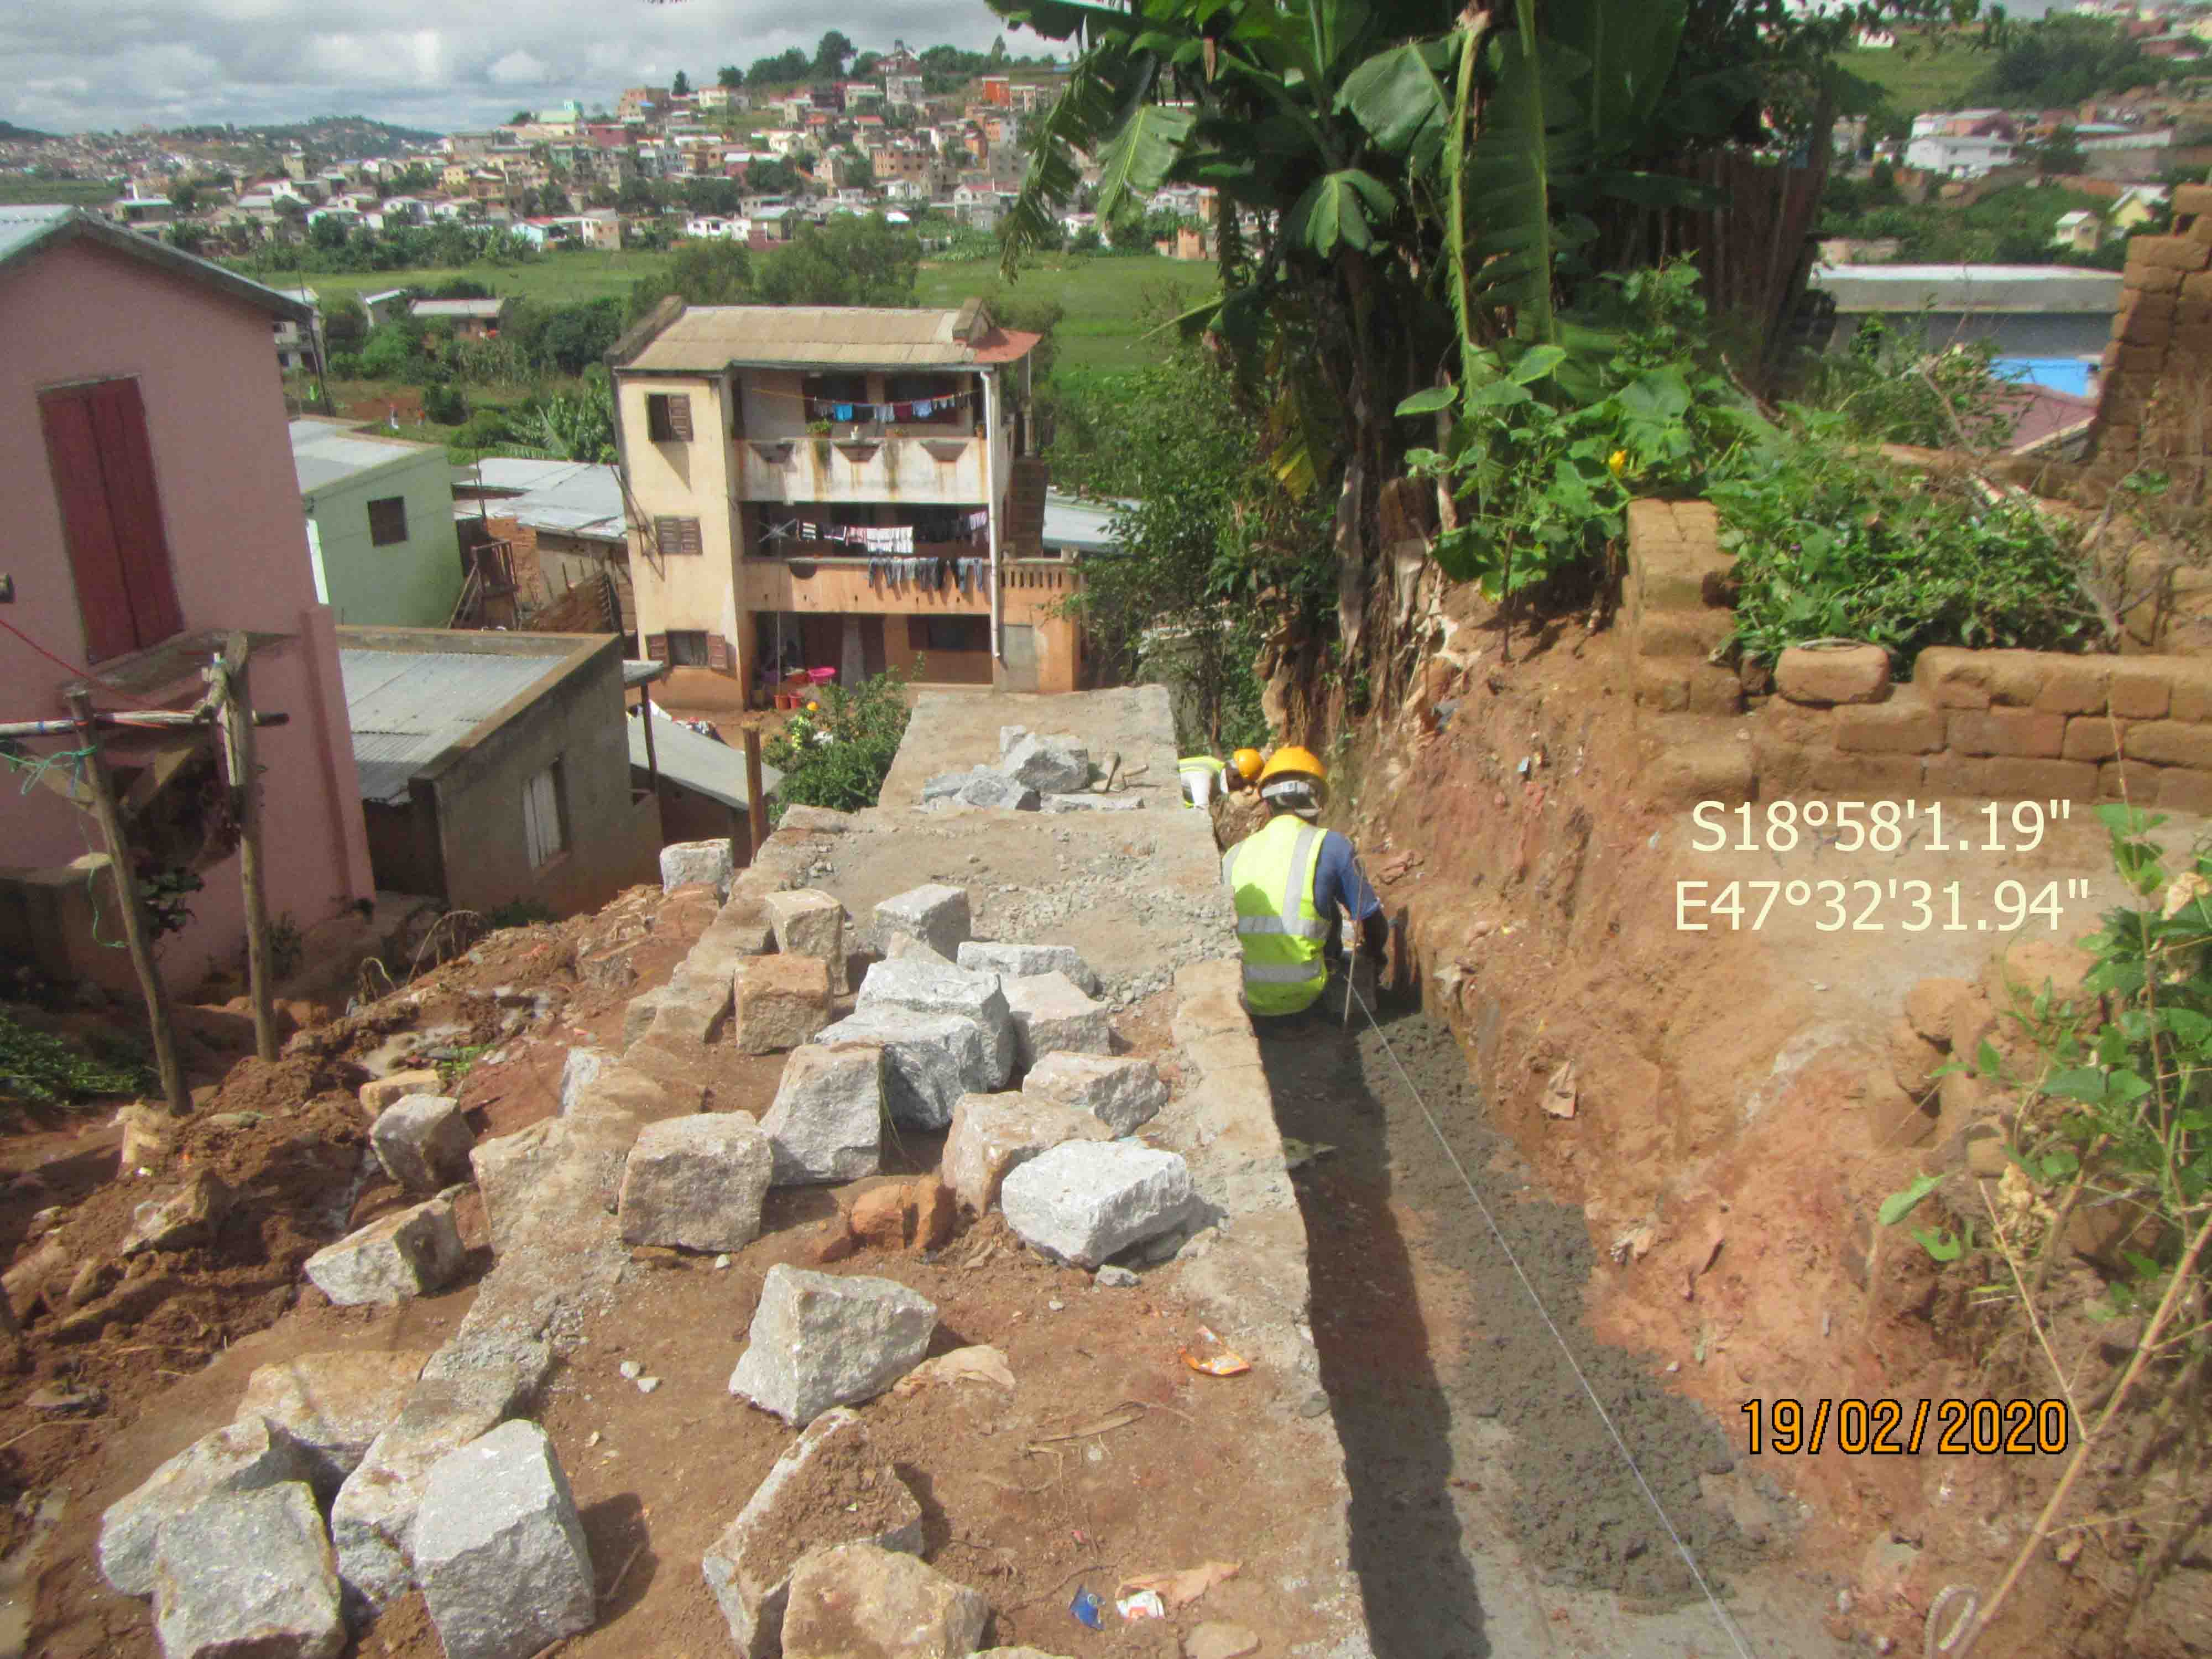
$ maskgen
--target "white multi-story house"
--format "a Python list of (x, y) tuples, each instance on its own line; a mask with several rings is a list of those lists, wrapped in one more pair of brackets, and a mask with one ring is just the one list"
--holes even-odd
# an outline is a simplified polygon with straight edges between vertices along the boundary
[(1907, 167), (1956, 179), (1975, 179), (2014, 161), (2017, 147), (2009, 140), (1995, 137), (1962, 137), (1932, 135), (1911, 140), (1905, 148), (1905, 157)]

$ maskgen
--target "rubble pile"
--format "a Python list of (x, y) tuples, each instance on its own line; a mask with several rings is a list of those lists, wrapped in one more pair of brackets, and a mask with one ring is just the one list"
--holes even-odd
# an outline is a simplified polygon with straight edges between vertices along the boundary
[(1119, 753), (1109, 753), (1096, 766), (1082, 741), (1070, 734), (1039, 735), (1020, 726), (1006, 726), (1000, 732), (1000, 759), (994, 764), (979, 764), (966, 771), (939, 774), (925, 780), (920, 804), (927, 811), (948, 811), (964, 806), (1051, 812), (1141, 810), (1143, 798), (1124, 792)]
[[(840, 815), (795, 809), (750, 869), (732, 872), (706, 843), (663, 854), (667, 881), (727, 894), (668, 982), (632, 999), (621, 1049), (575, 1045), (564, 1056), (555, 1115), (481, 1143), (434, 1070), (386, 1077), (360, 1089), (374, 1159), (409, 1201), (308, 1257), (305, 1274), (335, 1304), (395, 1304), (451, 1285), (465, 1258), (454, 1206), (472, 1182), (483, 1201), (494, 1261), (456, 1334), (437, 1352), (311, 1353), (255, 1370), (229, 1424), (181, 1450), (101, 1517), (99, 1570), (116, 1592), (148, 1599), (168, 1659), (247, 1652), (304, 1659), (335, 1656), (398, 1596), (416, 1589), (451, 1659), (526, 1659), (597, 1620), (594, 1565), (559, 1454), (532, 1413), (580, 1297), (613, 1295), (632, 1248), (714, 1254), (718, 1267), (760, 1237), (771, 1188), (851, 1182), (882, 1174), (885, 1123), (948, 1132), (939, 1173), (866, 1189), (846, 1210), (842, 1249), (817, 1252), (823, 1264), (863, 1249), (939, 1250), (968, 1218), (1000, 1208), (1013, 1235), (1046, 1260), (1134, 1283), (1111, 1259), (1172, 1245), (1212, 1218), (1181, 1157), (1130, 1139), (1170, 1104), (1170, 1087), (1152, 1061), (1119, 1054), (1097, 976), (1073, 948), (975, 940), (965, 889), (925, 885), (877, 906), (866, 939), (832, 895), (794, 885)], [(797, 1435), (699, 1563), (740, 1655), (973, 1654), (992, 1613), (986, 1597), (923, 1562), (922, 1509), (855, 1412), (921, 1367), (940, 1327), (935, 1304), (895, 1278), (771, 1266), (726, 1385), (732, 1396), (786, 1423)], [(685, 1042), (787, 1057), (765, 1115), (690, 1109), (655, 1056)], [(1015, 732), (996, 775), (1030, 796), (1087, 785), (1090, 759), (1069, 741)], [(228, 1196), (210, 1176), (141, 1218), (141, 1231), (163, 1241), (207, 1227)]]

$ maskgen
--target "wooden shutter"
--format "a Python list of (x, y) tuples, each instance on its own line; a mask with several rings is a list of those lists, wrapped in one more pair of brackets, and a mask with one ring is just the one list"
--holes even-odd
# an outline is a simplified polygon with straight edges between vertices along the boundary
[(541, 867), (565, 848), (558, 805), (557, 764), (533, 776), (526, 787), (524, 809), (526, 851), (532, 869)]
[(679, 550), (678, 544), (680, 538), (678, 526), (681, 520), (672, 516), (659, 516), (653, 520), (653, 538), (658, 553), (663, 557)]
[(718, 634), (708, 634), (708, 665), (714, 670), (726, 671), (733, 667), (733, 655), (730, 641)]
[(51, 466), (85, 628), (87, 660), (98, 660), (149, 647), (178, 632), (183, 626), (162, 521), (143, 402), (135, 380), (117, 380), (46, 392), (40, 399)]
[(702, 551), (702, 525), (697, 518), (670, 515), (655, 519), (655, 538), (659, 553), (664, 556), (677, 555), (700, 555)]
[(666, 663), (670, 660), (668, 636), (665, 632), (648, 634), (646, 637), (646, 656), (655, 662)]
[(669, 427), (673, 438), (681, 441), (690, 441), (693, 436), (690, 394), (672, 394), (667, 398)]

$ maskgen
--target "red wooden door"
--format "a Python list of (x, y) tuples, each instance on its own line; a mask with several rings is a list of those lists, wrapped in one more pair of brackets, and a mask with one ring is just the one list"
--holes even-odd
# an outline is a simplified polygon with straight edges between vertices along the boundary
[(182, 624), (163, 526), (143, 401), (136, 380), (122, 380), (58, 389), (40, 394), (42, 422), (85, 629), (87, 661), (95, 661), (145, 648), (179, 631)]

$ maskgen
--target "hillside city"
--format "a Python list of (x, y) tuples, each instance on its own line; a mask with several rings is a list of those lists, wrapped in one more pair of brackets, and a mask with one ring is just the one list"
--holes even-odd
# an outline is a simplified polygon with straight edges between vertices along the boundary
[[(323, 244), (447, 222), (502, 229), (535, 248), (660, 246), (675, 238), (725, 238), (768, 247), (808, 219), (878, 210), (897, 226), (917, 216), (991, 233), (1021, 181), (1024, 130), (1059, 97), (1066, 66), (1042, 63), (996, 74), (968, 72), (981, 53), (854, 51), (833, 31), (811, 64), (769, 59), (707, 80), (623, 88), (609, 104), (526, 110), (501, 127), (439, 136), (330, 121), (291, 143), (210, 131), (0, 138), (0, 179), (118, 182), (122, 193), (106, 208), (119, 222), (158, 232), (196, 252), (241, 255), (264, 243), (304, 238)], [(1171, 187), (1152, 199), (1170, 227), (1202, 218), (1206, 198), (1194, 187)], [(1106, 233), (1094, 214), (1073, 210), (1063, 221), (1072, 240)]]

